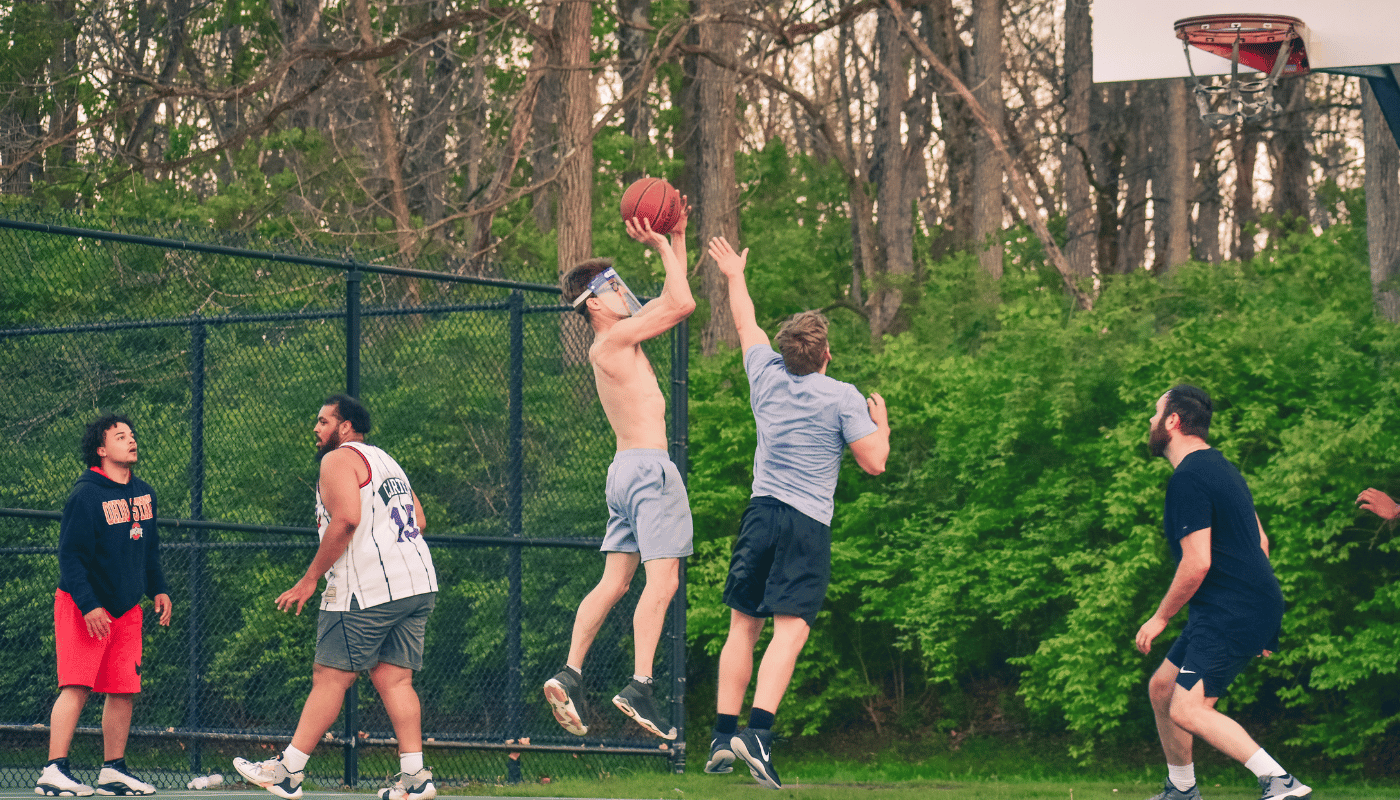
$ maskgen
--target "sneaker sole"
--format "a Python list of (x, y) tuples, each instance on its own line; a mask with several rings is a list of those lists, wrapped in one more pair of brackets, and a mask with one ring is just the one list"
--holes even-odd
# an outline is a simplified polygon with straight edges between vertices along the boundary
[(430, 783), (416, 791), (407, 791), (397, 797), (392, 794), (392, 787), (383, 789), (378, 793), (379, 800), (435, 800), (437, 793), (434, 785)]
[(92, 796), (95, 790), (90, 790), (86, 792), (81, 792), (69, 789), (63, 789), (48, 785), (38, 785), (34, 790), (37, 795), (57, 797), (85, 797)]
[(678, 733), (672, 728), (668, 733), (664, 733), (657, 727), (655, 723), (638, 714), (626, 699), (619, 694), (613, 698), (613, 704), (621, 711), (649, 732), (663, 740), (674, 741)]
[(286, 800), (298, 800), (304, 795), (300, 786), (292, 792), (288, 792), (277, 785), (272, 783), (263, 782), (256, 777), (244, 772), (242, 765), (235, 761), (233, 765), (245, 782), (258, 786), (273, 794)]
[(588, 728), (583, 724), (575, 706), (567, 691), (563, 685), (554, 679), (549, 679), (545, 684), (543, 690), (545, 698), (551, 707), (552, 712), (557, 722), (569, 733), (579, 736), (586, 735)]
[(1278, 795), (1274, 795), (1264, 799), (1265, 800), (1306, 800), (1311, 797), (1312, 791), (1310, 787), (1300, 786), (1288, 793)]
[(711, 754), (710, 760), (704, 766), (703, 771), (708, 774), (727, 774), (733, 772), (733, 765), (736, 759), (735, 754), (728, 750), (721, 750)]
[(751, 776), (760, 784), (771, 789), (781, 789), (782, 785), (768, 776), (762, 762), (749, 753), (742, 739), (736, 737), (731, 745), (738, 756), (744, 759), (750, 770)]
[(150, 791), (145, 791), (136, 789), (122, 785), (107, 784), (95, 787), (95, 794), (105, 796), (150, 796), (155, 794), (154, 788)]

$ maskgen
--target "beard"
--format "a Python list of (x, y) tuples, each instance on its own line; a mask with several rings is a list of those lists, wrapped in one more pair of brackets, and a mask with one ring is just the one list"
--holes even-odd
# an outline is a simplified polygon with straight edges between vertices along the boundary
[(1158, 424), (1151, 429), (1149, 436), (1149, 446), (1150, 454), (1154, 457), (1160, 457), (1165, 455), (1165, 451), (1170, 443), (1170, 436), (1164, 425), (1164, 420), (1159, 420)]
[(341, 439), (337, 430), (333, 430), (328, 435), (324, 444), (318, 444), (316, 454), (318, 462), (326, 455), (330, 452), (338, 448), (342, 443)]

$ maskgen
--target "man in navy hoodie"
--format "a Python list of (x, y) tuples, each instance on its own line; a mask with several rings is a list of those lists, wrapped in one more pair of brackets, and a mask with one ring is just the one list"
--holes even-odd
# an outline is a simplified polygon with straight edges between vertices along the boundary
[[(54, 605), (59, 693), (51, 712), (49, 758), (36, 784), (36, 793), (49, 796), (152, 795), (156, 788), (131, 774), (124, 761), (135, 695), (140, 691), (142, 614), (141, 596), (150, 595), (161, 625), (169, 626), (172, 610), (168, 587), (160, 565), (154, 489), (131, 472), (138, 457), (136, 437), (128, 418), (107, 414), (88, 424), (80, 446), (88, 469), (79, 477), (62, 513), (59, 550), (60, 579)], [(74, 778), (68, 763), (68, 753), (83, 706), (93, 690), (106, 695), (102, 721), (105, 759), (95, 788)]]

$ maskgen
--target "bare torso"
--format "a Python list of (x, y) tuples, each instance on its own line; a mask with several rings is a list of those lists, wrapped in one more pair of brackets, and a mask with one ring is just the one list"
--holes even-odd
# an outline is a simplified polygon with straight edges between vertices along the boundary
[(618, 451), (641, 448), (666, 450), (668, 446), (665, 423), (665, 400), (652, 367), (641, 346), (608, 347), (607, 332), (599, 332), (588, 354), (594, 371), (598, 393), (606, 415), (616, 435)]

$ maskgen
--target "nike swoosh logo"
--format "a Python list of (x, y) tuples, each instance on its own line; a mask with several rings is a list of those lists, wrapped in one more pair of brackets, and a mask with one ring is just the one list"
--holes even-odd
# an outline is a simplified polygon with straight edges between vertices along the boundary
[(1195, 671), (1194, 671), (1182, 668), (1179, 672), (1182, 674), (1196, 674)]
[(769, 754), (765, 749), (761, 740), (756, 740), (756, 742), (761, 758), (766, 761), (769, 760)]

